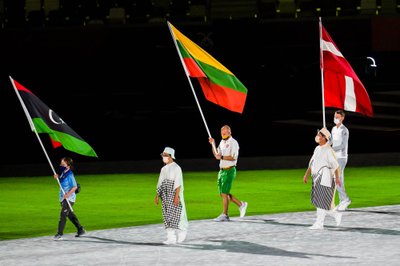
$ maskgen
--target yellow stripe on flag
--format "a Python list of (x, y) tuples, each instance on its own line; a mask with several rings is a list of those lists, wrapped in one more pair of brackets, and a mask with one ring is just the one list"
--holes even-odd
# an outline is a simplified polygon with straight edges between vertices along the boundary
[(168, 23), (172, 30), (175, 38), (177, 40), (181, 43), (190, 54), (192, 56), (197, 60), (202, 61), (202, 62), (207, 64), (231, 75), (234, 76), (234, 74), (225, 67), (209, 54), (204, 50), (176, 29), (172, 24), (168, 22)]

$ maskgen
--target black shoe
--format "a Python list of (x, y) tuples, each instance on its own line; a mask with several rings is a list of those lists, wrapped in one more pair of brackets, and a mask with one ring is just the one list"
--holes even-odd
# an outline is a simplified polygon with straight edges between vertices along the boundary
[(79, 237), (85, 234), (86, 234), (86, 232), (84, 228), (82, 226), (78, 231), (76, 235), (75, 236), (75, 237)]
[(61, 234), (58, 234), (58, 233), (54, 236), (53, 240), (58, 241), (58, 240), (62, 240), (63, 239)]

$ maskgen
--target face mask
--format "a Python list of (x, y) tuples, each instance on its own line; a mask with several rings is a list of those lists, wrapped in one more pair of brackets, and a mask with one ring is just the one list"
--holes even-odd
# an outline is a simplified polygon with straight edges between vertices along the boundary
[(318, 135), (316, 136), (315, 137), (315, 142), (318, 143), (320, 142), (320, 136)]
[(340, 119), (336, 118), (334, 118), (334, 122), (336, 125), (340, 123), (341, 123)]
[(165, 156), (163, 156), (162, 159), (164, 163), (168, 163), (169, 161), (169, 157)]
[(65, 166), (59, 166), (60, 171), (63, 172), (67, 169)]
[(221, 135), (222, 139), (226, 140), (227, 139), (229, 138), (229, 135)]

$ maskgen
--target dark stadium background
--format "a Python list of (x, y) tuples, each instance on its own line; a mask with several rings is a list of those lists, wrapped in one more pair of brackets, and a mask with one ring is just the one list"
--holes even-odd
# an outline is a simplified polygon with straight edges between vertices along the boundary
[[(53, 151), (46, 135), (40, 136), (55, 164), (61, 156), (70, 155), (80, 162), (100, 162), (146, 160), (158, 160), (160, 152), (166, 145), (175, 148), (177, 158), (209, 158), (211, 154), (208, 135), (166, 24), (167, 19), (184, 34), (202, 47), (237, 76), (248, 89), (248, 97), (243, 114), (234, 113), (205, 100), (197, 81), (191, 79), (212, 136), (219, 140), (219, 128), (225, 124), (231, 125), (234, 137), (239, 141), (241, 157), (254, 157), (290, 155), (311, 155), (315, 145), (314, 136), (317, 129), (322, 127), (321, 87), (319, 61), (318, 13), (308, 17), (286, 17), (280, 16), (239, 19), (219, 18), (204, 20), (164, 16), (158, 20), (146, 19), (121, 23), (110, 23), (105, 16), (102, 23), (49, 24), (39, 16), (39, 22), (22, 20), (23, 15), (14, 10), (23, 7), (22, 2), (10, 8), (15, 12), (2, 17), (3, 26), (0, 32), (1, 67), (0, 78), (0, 98), (2, 153), (1, 165), (33, 163), (46, 163), (46, 159), (35, 135), (31, 132), (26, 118), (9, 80), (9, 75), (33, 92), (52, 109), (94, 148), (100, 158), (93, 158), (72, 154), (62, 148)], [(398, 65), (400, 57), (400, 25), (399, 12), (391, 15), (327, 15), (322, 18), (323, 24), (345, 57), (353, 67), (369, 93), (375, 114), (373, 119), (349, 112), (345, 122), (350, 131), (349, 153), (354, 154), (399, 152), (400, 83)], [(326, 108), (326, 120), (328, 128), (332, 127), (333, 108)], [(376, 59), (377, 68), (372, 67), (368, 56)]]

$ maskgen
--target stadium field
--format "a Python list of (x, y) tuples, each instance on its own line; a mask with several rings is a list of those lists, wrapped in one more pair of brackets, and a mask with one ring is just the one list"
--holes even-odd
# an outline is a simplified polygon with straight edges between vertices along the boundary
[[(77, 196), (77, 201), (73, 208), (80, 221), (87, 231), (158, 223), (162, 223), (161, 205), (154, 205), (154, 199), (159, 172), (135, 174), (76, 175), (76, 179), (81, 185), (81, 191)], [(52, 176), (42, 176), (38, 177), (10, 177), (0, 178), (0, 240), (23, 238), (39, 236), (52, 235), (56, 234), (60, 208), (58, 201), (59, 186)], [(315, 210), (310, 201), (310, 190), (311, 182), (304, 184), (302, 178), (306, 169), (244, 171), (239, 168), (231, 193), (241, 200), (248, 202), (247, 216), (252, 215)], [(350, 167), (345, 170), (345, 184), (346, 190), (352, 201), (350, 208), (400, 204), (400, 166), (386, 166), (384, 167)], [(184, 172), (184, 196), (189, 220), (210, 219), (219, 215), (222, 209), (222, 203), (216, 187), (217, 171), (213, 172)], [(230, 207), (230, 217), (239, 216), (238, 208), (232, 203)], [(74, 233), (75, 229), (69, 220), (64, 233)]]

